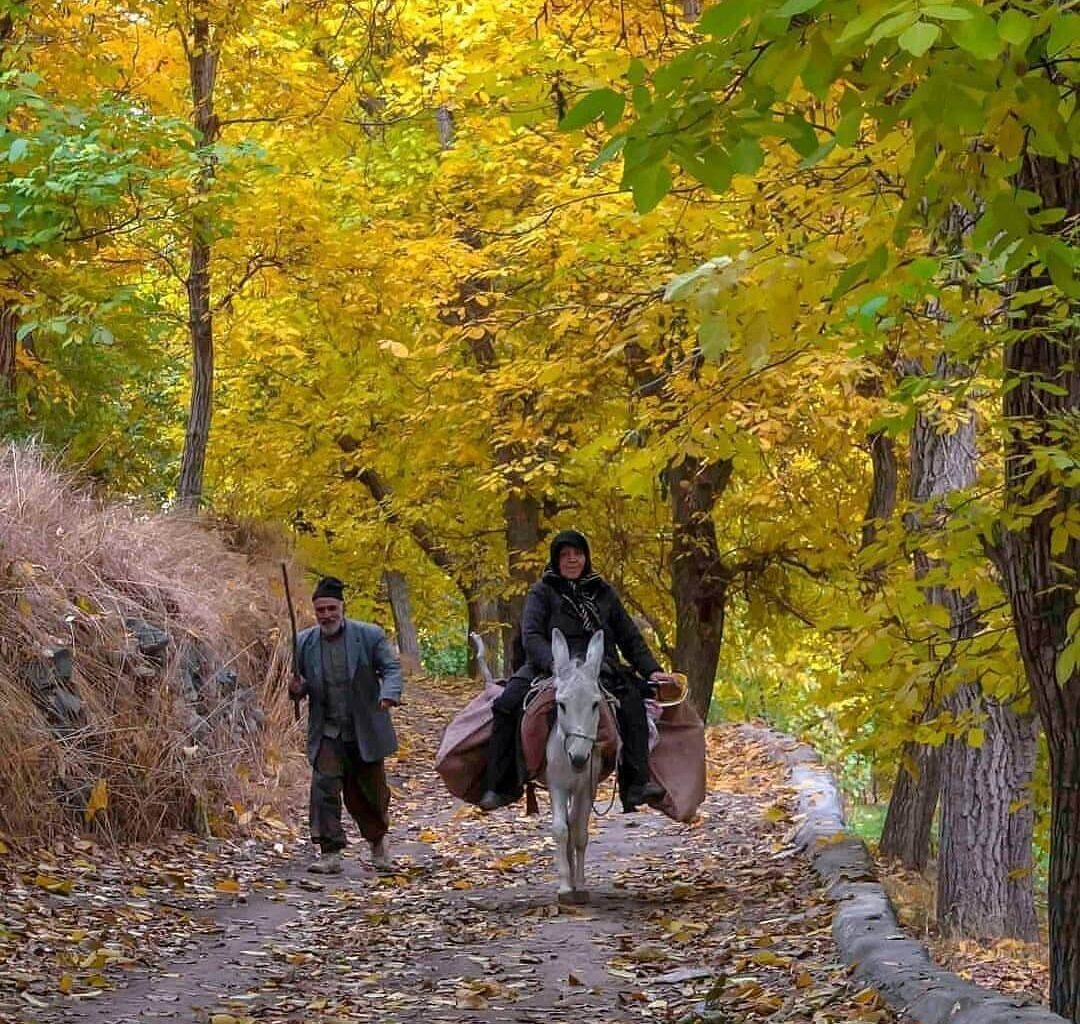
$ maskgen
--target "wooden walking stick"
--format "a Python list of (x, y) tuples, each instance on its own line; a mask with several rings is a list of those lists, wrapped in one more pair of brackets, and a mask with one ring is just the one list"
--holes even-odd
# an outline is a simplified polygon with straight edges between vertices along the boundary
[[(292, 671), (295, 676), (297, 670), (297, 659), (298, 655), (297, 644), (298, 637), (295, 613), (291, 595), (286, 564), (283, 560), (281, 564), (284, 586), (284, 592), (290, 619), (292, 640)], [(300, 716), (299, 707), (299, 699), (290, 695), (294, 710), (294, 721), (299, 721)]]

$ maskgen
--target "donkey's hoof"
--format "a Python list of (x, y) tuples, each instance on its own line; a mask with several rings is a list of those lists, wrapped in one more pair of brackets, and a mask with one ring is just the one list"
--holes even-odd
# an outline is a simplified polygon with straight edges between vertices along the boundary
[(572, 893), (573, 899), (573, 903), (577, 905), (586, 905), (590, 903), (590, 894), (588, 890), (576, 890)]
[(560, 905), (587, 905), (590, 901), (590, 893), (586, 890), (569, 890), (558, 892), (558, 901)]

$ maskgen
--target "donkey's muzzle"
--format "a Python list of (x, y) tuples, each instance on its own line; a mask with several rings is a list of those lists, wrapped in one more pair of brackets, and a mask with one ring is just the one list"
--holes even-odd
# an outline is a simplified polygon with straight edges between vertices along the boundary
[(590, 753), (574, 753), (570, 755), (569, 759), (572, 767), (575, 772), (579, 772), (583, 771), (589, 762), (590, 758)]

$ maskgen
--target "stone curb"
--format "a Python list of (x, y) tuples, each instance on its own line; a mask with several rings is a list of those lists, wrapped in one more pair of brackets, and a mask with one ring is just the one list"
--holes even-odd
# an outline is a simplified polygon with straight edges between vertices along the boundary
[(1045, 1007), (980, 987), (938, 966), (931, 960), (926, 946), (903, 933), (864, 842), (846, 829), (835, 781), (810, 747), (790, 737), (761, 726), (743, 724), (738, 731), (765, 747), (772, 758), (786, 766), (798, 795), (799, 822), (794, 841), (801, 852), (807, 854), (818, 877), (836, 906), (832, 933), (843, 961), (854, 967), (853, 974), (860, 984), (874, 988), (903, 1020), (927, 1024), (1069, 1024)]

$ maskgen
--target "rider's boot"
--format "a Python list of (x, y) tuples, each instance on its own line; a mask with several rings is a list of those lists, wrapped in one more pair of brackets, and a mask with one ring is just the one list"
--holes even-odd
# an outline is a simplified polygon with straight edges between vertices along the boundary
[(632, 785), (627, 788), (623, 803), (624, 811), (632, 811), (643, 804), (651, 803), (661, 798), (666, 794), (664, 788), (655, 782), (651, 780), (641, 785)]
[(513, 796), (499, 793), (493, 790), (486, 790), (478, 803), (479, 808), (483, 811), (490, 812), (513, 803), (515, 798)]

